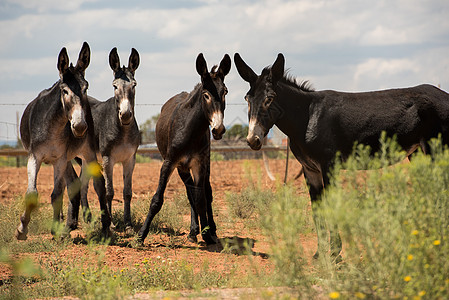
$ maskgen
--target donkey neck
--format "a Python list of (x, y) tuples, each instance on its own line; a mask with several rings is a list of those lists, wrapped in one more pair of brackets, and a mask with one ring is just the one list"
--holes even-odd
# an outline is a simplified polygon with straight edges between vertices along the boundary
[(68, 121), (69, 121), (62, 104), (61, 99), (60, 81), (59, 81), (53, 85), (48, 94), (41, 98), (45, 104), (41, 107), (46, 107), (45, 119), (53, 124), (54, 128), (61, 127), (62, 130), (66, 125)]
[(277, 95), (276, 100), (282, 111), (281, 117), (276, 120), (275, 124), (282, 132), (288, 136), (301, 135), (305, 135), (305, 134), (309, 120), (309, 110), (312, 100), (314, 92), (305, 91), (279, 81), (276, 91)]
[(194, 130), (200, 131), (204, 131), (208, 130), (209, 126), (209, 122), (203, 109), (202, 100), (202, 83), (195, 86), (193, 91), (189, 94), (189, 98), (186, 102), (182, 109), (186, 111), (185, 118), (185, 126)]

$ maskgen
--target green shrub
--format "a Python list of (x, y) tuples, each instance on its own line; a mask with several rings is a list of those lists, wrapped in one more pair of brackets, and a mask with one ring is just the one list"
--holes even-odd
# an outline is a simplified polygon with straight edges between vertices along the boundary
[[(327, 274), (323, 282), (329, 289), (351, 299), (355, 297), (415, 299), (448, 299), (449, 293), (449, 150), (441, 146), (441, 142), (436, 141), (432, 143), (432, 157), (419, 153), (414, 156), (410, 163), (405, 163), (387, 166), (405, 154), (398, 152), (395, 142), (384, 142), (382, 152), (373, 159), (369, 155), (369, 149), (360, 146), (355, 149), (355, 153), (345, 164), (337, 166), (337, 172), (331, 188), (327, 190), (322, 206), (322, 211), (329, 227), (338, 224), (342, 238), (344, 262), (340, 269), (327, 266)], [(379, 166), (380, 170), (367, 171), (361, 176), (359, 168)], [(342, 167), (347, 171), (340, 171)]]
[(310, 292), (311, 282), (307, 269), (307, 259), (304, 254), (303, 247), (300, 241), (300, 236), (306, 233), (310, 232), (313, 223), (307, 211), (309, 201), (308, 197), (297, 197), (295, 187), (279, 185), (276, 192), (271, 199), (265, 211), (260, 211), (261, 224), (262, 228), (270, 243), (271, 252), (270, 256), (274, 263), (276, 268), (276, 278), (277, 284), (299, 287), (306, 291)]
[(137, 154), (136, 155), (136, 163), (148, 163), (152, 161), (151, 157), (145, 155)]

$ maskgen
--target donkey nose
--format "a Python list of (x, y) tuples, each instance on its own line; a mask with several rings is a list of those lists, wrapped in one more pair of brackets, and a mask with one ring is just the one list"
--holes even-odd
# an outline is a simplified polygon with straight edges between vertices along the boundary
[(212, 128), (212, 134), (215, 140), (219, 140), (221, 139), (223, 135), (226, 131), (225, 127), (223, 125), (216, 128)]
[(262, 146), (262, 144), (261, 139), (257, 136), (251, 136), (253, 137), (248, 137), (247, 140), (248, 145), (254, 150), (259, 150)]
[(133, 115), (131, 111), (128, 110), (122, 113), (121, 111), (120, 115), (120, 119), (122, 124), (124, 125), (128, 125), (131, 121)]
[(77, 123), (72, 125), (72, 130), (73, 134), (77, 137), (83, 137), (86, 131), (87, 131), (87, 127), (88, 127), (86, 122), (85, 121), (81, 121)]

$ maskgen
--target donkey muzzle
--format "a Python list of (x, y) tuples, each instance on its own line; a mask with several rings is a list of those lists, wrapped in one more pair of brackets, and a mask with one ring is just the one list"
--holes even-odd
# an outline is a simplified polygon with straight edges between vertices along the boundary
[(223, 113), (220, 111), (218, 111), (213, 113), (210, 124), (212, 128), (212, 134), (214, 139), (216, 140), (220, 140), (226, 131), (225, 127), (223, 123)]
[(73, 133), (75, 137), (80, 138), (84, 136), (86, 132), (88, 127), (86, 122), (84, 121), (71, 125), (72, 133)]
[(253, 151), (254, 150), (260, 150), (262, 146), (262, 142), (260, 138), (261, 137), (255, 136), (250, 137), (252, 138), (247, 138), (247, 143)]
[(122, 113), (121, 112), (119, 116), (121, 124), (124, 125), (129, 125), (131, 123), (133, 116), (132, 112), (130, 111), (126, 111)]
[(85, 120), (85, 116), (84, 112), (81, 108), (77, 108), (72, 111), (71, 120), (70, 119), (72, 133), (73, 133), (75, 137), (80, 138), (84, 136), (87, 130), (88, 126), (86, 121)]
[(133, 113), (130, 101), (128, 100), (123, 100), (120, 102), (119, 115), (120, 123), (123, 125), (129, 125), (131, 122), (133, 117)]
[(247, 138), (247, 142), (251, 149), (256, 150), (260, 150), (262, 146), (262, 141), (266, 134), (264, 129), (258, 122), (254, 120), (250, 120), (249, 124), (249, 128)]
[(225, 127), (223, 125), (218, 128), (212, 128), (212, 133), (213, 137), (215, 140), (219, 140), (221, 139), (223, 135), (226, 131)]

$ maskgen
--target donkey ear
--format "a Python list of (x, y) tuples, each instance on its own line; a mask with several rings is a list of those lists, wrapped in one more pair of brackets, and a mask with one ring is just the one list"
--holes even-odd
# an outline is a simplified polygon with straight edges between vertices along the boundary
[(196, 69), (198, 74), (202, 77), (208, 74), (207, 64), (202, 53), (200, 53), (197, 58), (196, 61)]
[(59, 71), (59, 72), (61, 79), (63, 75), (68, 68), (69, 66), (69, 59), (66, 48), (65, 47), (61, 49), (61, 50), (58, 57), (57, 68)]
[(129, 59), (128, 65), (128, 69), (134, 74), (135, 71), (138, 67), (140, 63), (140, 59), (138, 51), (136, 49), (132, 48), (131, 53)]
[(272, 66), (271, 70), (271, 74), (272, 82), (273, 84), (277, 84), (277, 83), (284, 75), (284, 71), (285, 59), (282, 53), (279, 53), (276, 60)]
[(84, 42), (82, 47), (80, 51), (79, 57), (76, 65), (76, 69), (80, 71), (83, 75), (90, 62), (90, 48), (87, 42)]
[(234, 62), (237, 68), (237, 70), (239, 74), (242, 78), (243, 79), (251, 84), (252, 84), (256, 81), (258, 77), (256, 73), (245, 63), (238, 53), (235, 53), (234, 58)]
[(231, 60), (228, 54), (225, 54), (220, 64), (218, 71), (222, 76), (223, 79), (229, 72), (231, 68)]
[(117, 52), (117, 48), (115, 47), (110, 51), (109, 58), (109, 64), (114, 73), (115, 73), (119, 70), (120, 66), (120, 60), (119, 56)]

